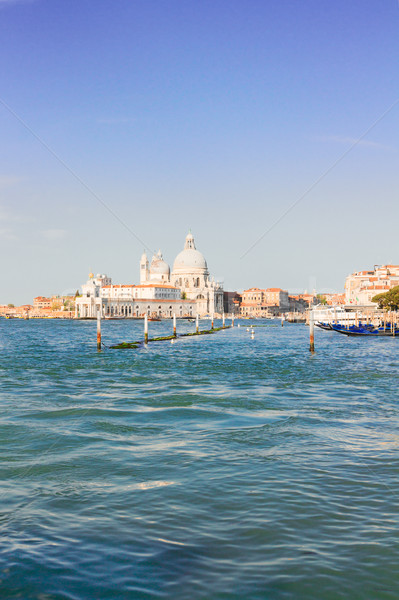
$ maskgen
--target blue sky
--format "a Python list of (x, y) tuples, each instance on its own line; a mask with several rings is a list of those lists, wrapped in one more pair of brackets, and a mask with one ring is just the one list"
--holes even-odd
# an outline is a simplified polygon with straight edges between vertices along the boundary
[[(374, 263), (399, 262), (395, 225), (398, 221), (398, 141), (399, 104), (381, 117), (398, 98), (399, 3), (395, 0), (305, 0), (158, 0), (0, 0), (0, 97), (14, 114), (0, 102), (0, 302), (30, 302), (33, 296), (76, 290), (91, 271), (108, 273), (115, 282), (137, 282), (139, 260), (144, 244), (153, 250), (161, 248), (170, 264), (181, 249), (190, 226), (214, 276), (224, 280), (226, 289), (277, 286), (293, 291), (317, 286), (318, 290), (342, 290), (346, 275), (353, 270), (372, 267)], [(379, 118), (379, 122), (249, 253), (245, 253), (350, 147)], [(40, 138), (141, 240), (124, 228), (36, 138)]]

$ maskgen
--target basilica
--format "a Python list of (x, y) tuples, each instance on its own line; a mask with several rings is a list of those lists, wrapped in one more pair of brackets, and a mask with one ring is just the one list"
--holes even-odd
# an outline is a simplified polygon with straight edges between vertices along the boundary
[(140, 284), (113, 284), (110, 278), (105, 275), (96, 275), (90, 274), (88, 282), (82, 286), (82, 295), (76, 299), (76, 318), (94, 318), (99, 310), (105, 318), (139, 318), (145, 316), (169, 318), (174, 314), (178, 317), (186, 317), (212, 315), (221, 315), (223, 311), (223, 286), (210, 277), (205, 257), (196, 248), (194, 238), (190, 230), (186, 238), (184, 247), (174, 261), (172, 273), (160, 250), (153, 256), (150, 263), (144, 251), (140, 261)]

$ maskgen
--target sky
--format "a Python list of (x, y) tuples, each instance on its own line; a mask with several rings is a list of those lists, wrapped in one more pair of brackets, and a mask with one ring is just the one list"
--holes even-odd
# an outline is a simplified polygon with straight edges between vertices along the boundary
[(383, 263), (399, 263), (396, 223), (399, 216), (398, 189), (398, 103), (399, 0), (136, 0), (0, 0), (0, 303), (31, 303), (34, 296), (75, 292), (91, 273), (107, 273), (115, 283), (138, 283), (140, 254), (160, 249), (171, 267), (190, 227), (212, 275), (231, 291), (254, 287), (279, 287), (290, 290), (342, 291), (347, 274)]

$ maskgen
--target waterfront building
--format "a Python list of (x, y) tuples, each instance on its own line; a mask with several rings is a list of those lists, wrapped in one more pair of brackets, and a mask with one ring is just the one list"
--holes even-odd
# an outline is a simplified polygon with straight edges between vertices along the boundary
[(346, 278), (345, 285), (345, 300), (347, 304), (367, 306), (371, 306), (375, 307), (375, 303), (372, 302), (372, 299), (375, 295), (389, 291), (393, 287), (399, 285), (399, 265), (375, 265), (373, 270), (365, 271), (358, 271), (353, 273)]
[(345, 305), (345, 295), (346, 294), (342, 293), (332, 292), (334, 293), (323, 293), (318, 295), (318, 299), (320, 299), (324, 301), (327, 305), (332, 306)]
[(289, 310), (289, 298), (288, 291), (284, 290), (280, 288), (267, 288), (265, 291), (265, 300), (267, 304), (276, 305), (278, 306), (281, 313)]
[[(95, 318), (99, 310), (102, 316), (112, 318), (118, 317), (125, 318), (142, 317), (146, 314), (151, 317), (161, 317), (168, 318), (175, 314), (179, 317), (189, 317), (195, 315), (195, 302), (181, 299), (181, 294), (179, 289), (168, 284), (158, 283), (150, 283), (137, 285), (131, 284), (112, 284), (112, 280), (104, 275), (99, 275), (95, 278), (91, 273), (88, 282), (82, 286), (82, 295), (76, 298), (76, 306), (75, 317), (80, 318)], [(107, 281), (106, 285), (102, 285), (103, 281)]]
[(308, 299), (302, 297), (302, 295), (289, 295), (289, 312), (294, 313), (304, 313), (309, 307), (312, 302), (311, 301), (310, 303)]
[(44, 296), (39, 296), (34, 298), (33, 303), (33, 307), (36, 309), (51, 308), (52, 301), (51, 298), (43, 297)]
[(242, 296), (236, 292), (230, 292), (224, 291), (224, 310), (225, 314), (233, 314), (237, 315), (240, 314), (240, 305), (242, 301)]
[(265, 289), (255, 288), (250, 288), (242, 292), (242, 300), (240, 306), (240, 312), (241, 316), (250, 317), (271, 317), (290, 311), (290, 303), (288, 293), (287, 291), (280, 288), (269, 288)]
[(115, 285), (107, 275), (96, 275), (90, 274), (88, 282), (82, 286), (82, 295), (76, 299), (76, 318), (95, 318), (98, 309), (104, 317), (141, 317), (145, 315), (170, 318), (174, 313), (179, 317), (201, 316), (215, 314), (220, 316), (223, 311), (223, 286), (211, 279), (205, 258), (196, 248), (194, 238), (190, 231), (186, 238), (184, 249), (179, 253), (174, 262), (172, 273), (160, 250), (149, 261), (146, 252), (140, 257), (140, 285), (129, 284)]

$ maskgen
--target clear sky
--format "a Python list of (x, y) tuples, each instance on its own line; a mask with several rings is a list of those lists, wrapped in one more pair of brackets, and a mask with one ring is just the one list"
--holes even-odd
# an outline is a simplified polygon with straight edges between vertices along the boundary
[[(399, 263), (398, 142), (399, 105), (395, 106), (249, 253), (243, 255), (398, 98), (399, 5), (397, 0), (0, 0), (0, 97), (15, 114), (0, 104), (0, 302), (29, 303), (34, 296), (77, 290), (90, 271), (108, 273), (115, 283), (137, 282), (143, 244), (154, 251), (160, 248), (171, 265), (190, 227), (214, 277), (223, 279), (227, 290), (276, 286), (294, 291), (317, 286), (318, 290), (342, 289), (347, 273), (382, 263)], [(138, 241), (34, 136), (38, 136), (142, 241)]]

